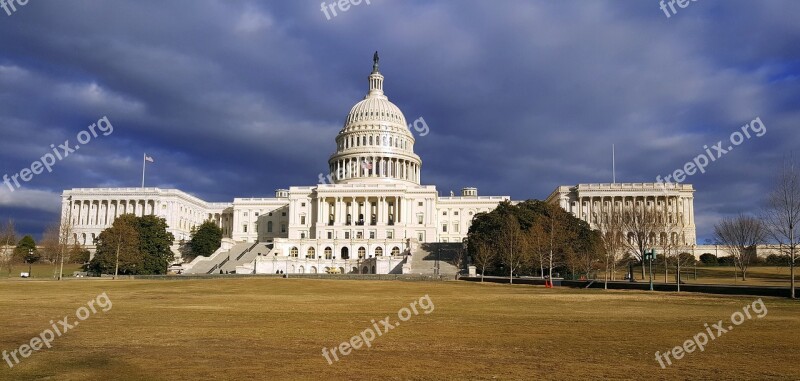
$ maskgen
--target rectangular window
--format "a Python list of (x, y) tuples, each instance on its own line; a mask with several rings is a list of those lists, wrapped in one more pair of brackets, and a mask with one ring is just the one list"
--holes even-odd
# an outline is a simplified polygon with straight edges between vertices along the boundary
[(305, 207), (306, 205), (305, 201), (304, 203), (303, 201), (301, 204), (301, 207)]
[(287, 225), (283, 224), (281, 226), (281, 233), (286, 233), (286, 226)]
[(350, 239), (350, 233), (351, 232), (347, 231), (345, 233), (345, 239)]
[(389, 230), (386, 232), (387, 238), (388, 239), (393, 239), (393, 230)]
[(258, 217), (258, 212), (256, 212), (256, 217)]
[(286, 212), (282, 212), (282, 216), (286, 216)]
[(243, 212), (243, 216), (246, 217), (248, 216), (248, 212)]
[(425, 236), (424, 232), (418, 232), (418, 239), (420, 242), (424, 242), (425, 238)]
[(455, 216), (458, 216), (459, 214), (458, 210), (457, 212), (456, 210), (454, 213)]
[(423, 202), (418, 202), (418, 206), (422, 207), (423, 206)]
[(443, 233), (447, 233), (447, 227), (448, 227), (446, 223), (442, 224), (442, 231)]
[(356, 234), (356, 239), (363, 239), (363, 232), (361, 231), (357, 231)]
[(375, 232), (374, 230), (369, 232), (369, 239), (375, 239), (376, 237), (376, 230)]
[(245, 224), (243, 226), (243, 232), (246, 233), (248, 232), (248, 226), (249, 225)]
[(424, 216), (423, 214), (419, 214), (417, 215), (418, 219), (417, 217), (418, 221), (418, 224), (422, 225), (424, 222)]
[(447, 216), (447, 211), (443, 211), (442, 214), (443, 216)]
[(453, 223), (453, 231), (456, 233), (460, 233), (459, 227), (459, 223), (455, 222), (457, 223)]
[(306, 216), (301, 216), (301, 225), (305, 225), (306, 223)]
[(304, 239), (306, 238), (306, 234), (305, 232), (301, 232), (301, 237), (299, 238)]
[(333, 232), (331, 231), (327, 231), (327, 239), (333, 239)]

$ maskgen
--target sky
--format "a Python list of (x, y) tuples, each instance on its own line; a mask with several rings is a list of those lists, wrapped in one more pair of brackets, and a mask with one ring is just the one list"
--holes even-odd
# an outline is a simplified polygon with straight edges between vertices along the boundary
[(141, 186), (143, 153), (156, 160), (147, 167), (146, 186), (181, 189), (208, 201), (232, 201), (234, 197), (272, 197), (276, 188), (318, 184), (350, 107), (366, 95), (373, 52), (379, 50), (387, 97), (403, 111), (409, 123), (423, 117), (431, 132), (416, 135), (415, 151), (422, 159), (422, 183), (437, 186), (442, 196), (472, 185), (483, 195), (506, 195), (515, 200), (546, 198), (558, 185), (612, 182), (612, 144), (616, 147), (616, 182), (656, 182), (710, 151), (716, 159), (682, 181), (694, 185), (698, 243), (710, 238), (718, 219), (739, 213), (757, 213), (782, 161), (799, 144), (800, 112), (800, 1), (691, 0), (686, 8), (661, 9), (658, 0), (434, 1), (345, 0), (346, 11), (331, 1), (273, 1), (217, 0), (128, 1), (30, 0), (0, 13), (0, 175), (11, 177), (38, 161), (54, 162), (16, 185), (0, 184), (0, 220), (13, 219), (20, 233), (38, 236), (59, 218), (61, 192), (73, 188)]

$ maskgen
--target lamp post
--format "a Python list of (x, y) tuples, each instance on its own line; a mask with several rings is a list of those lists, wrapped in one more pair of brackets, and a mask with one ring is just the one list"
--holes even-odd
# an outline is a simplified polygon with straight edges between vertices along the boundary
[(645, 259), (649, 260), (650, 275), (649, 279), (650, 287), (649, 286), (650, 291), (654, 291), (653, 282), (653, 277), (652, 264), (653, 258), (655, 255), (656, 250), (654, 249), (648, 249), (650, 250), (645, 250), (644, 256), (644, 260)]
[(437, 249), (436, 254), (435, 267), (434, 272), (436, 277), (438, 278), (439, 276), (439, 252)]
[(29, 249), (28, 258), (29, 269), (29, 273), (28, 274), (29, 278), (32, 278), (32, 261), (33, 249)]

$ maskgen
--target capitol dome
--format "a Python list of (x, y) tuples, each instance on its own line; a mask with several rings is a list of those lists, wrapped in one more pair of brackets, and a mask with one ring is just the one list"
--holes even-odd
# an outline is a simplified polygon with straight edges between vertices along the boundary
[(401, 182), (420, 183), (421, 160), (413, 151), (415, 139), (408, 127), (405, 117), (400, 109), (387, 99), (383, 91), (384, 76), (378, 70), (378, 56), (376, 51), (373, 61), (373, 69), (369, 77), (369, 91), (365, 98), (354, 105), (345, 119), (344, 126), (336, 137), (337, 150), (329, 159), (330, 174), (335, 183), (348, 183), (359, 182), (364, 183)]

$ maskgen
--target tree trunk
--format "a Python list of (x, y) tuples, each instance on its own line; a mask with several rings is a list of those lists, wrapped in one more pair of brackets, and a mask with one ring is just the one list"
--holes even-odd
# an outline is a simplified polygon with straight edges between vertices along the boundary
[(795, 290), (795, 253), (794, 246), (791, 250), (791, 262), (790, 266), (791, 278), (790, 282), (791, 284), (790, 288), (791, 290), (791, 296), (790, 294), (791, 299), (796, 299)]
[(646, 268), (645, 270), (646, 265), (644, 259), (642, 259), (642, 280), (646, 279)]
[(543, 279), (544, 277), (544, 267), (543, 254), (540, 258), (540, 275)]
[(792, 250), (792, 261), (790, 269), (791, 275), (791, 299), (796, 299), (795, 290), (795, 257), (794, 250)]

